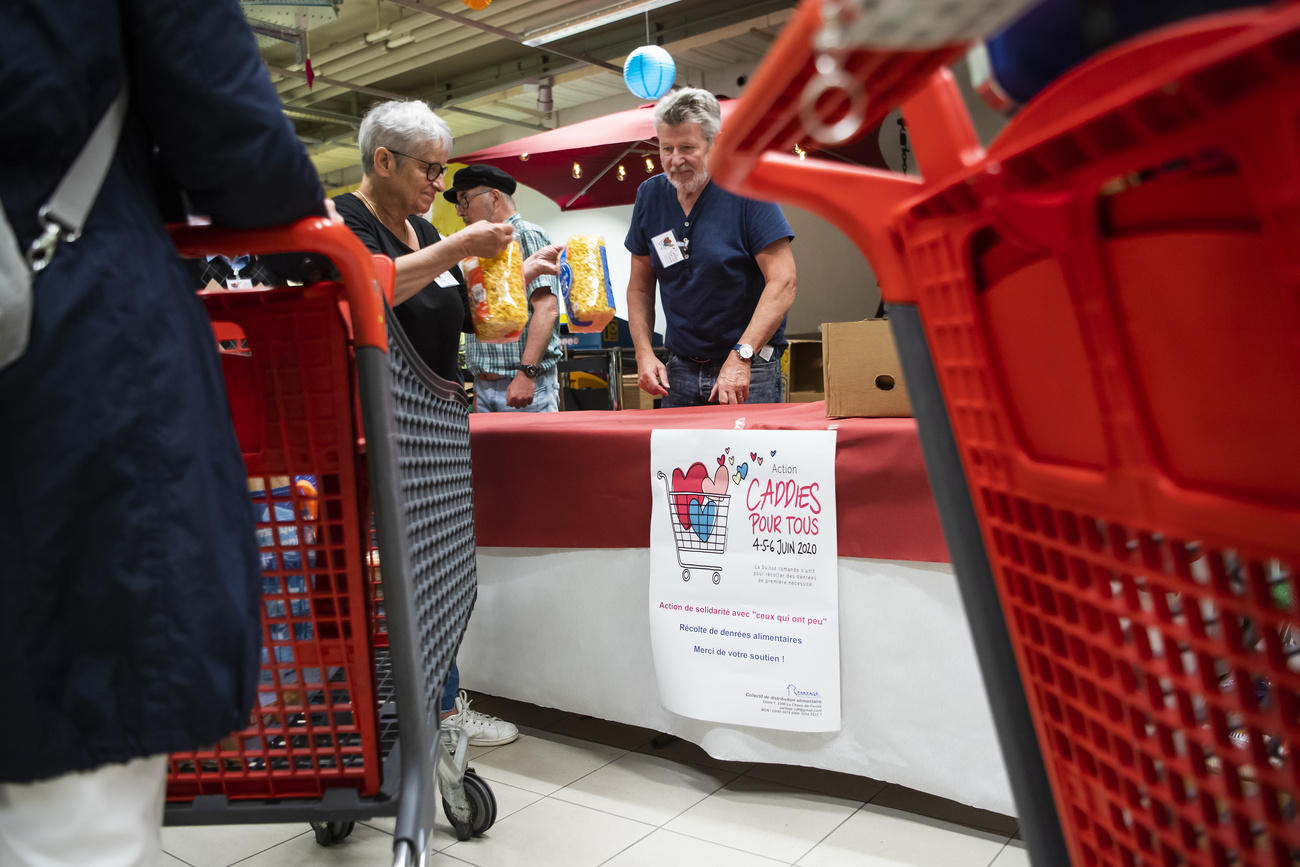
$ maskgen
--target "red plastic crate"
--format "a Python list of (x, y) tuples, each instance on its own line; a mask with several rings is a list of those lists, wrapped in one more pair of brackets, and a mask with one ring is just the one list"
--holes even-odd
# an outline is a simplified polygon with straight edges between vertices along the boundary
[[(364, 557), (371, 525), (360, 468), (354, 375), (349, 350), (349, 323), (340, 309), (338, 284), (319, 284), (311, 287), (245, 292), (214, 292), (204, 296), (219, 341), (233, 421), (249, 475), (250, 505), (256, 516), (262, 566), (263, 665), (250, 726), (207, 750), (170, 756), (167, 800), (184, 802), (200, 795), (221, 794), (233, 800), (319, 797), (329, 788), (345, 786), (367, 797), (380, 791), (380, 749), (371, 638), (370, 591)], [(313, 483), (293, 484), (304, 476)]]
[(1300, 376), (1300, 9), (1293, 4), (1188, 22), (1140, 37), (1084, 64), (1036, 98), (984, 152), (947, 71), (914, 79), (903, 108), (926, 180), (793, 159), (785, 154), (799, 136), (789, 104), (773, 94), (799, 92), (788, 70), (806, 70), (819, 7), (809, 1), (773, 50), (714, 149), (714, 175), (740, 193), (795, 202), (839, 225), (869, 256), (889, 302), (918, 309), (976, 510), (1069, 851), (1074, 864), (1292, 865), (1299, 862), (1300, 732), (1300, 581), (1300, 404), (1292, 396)]

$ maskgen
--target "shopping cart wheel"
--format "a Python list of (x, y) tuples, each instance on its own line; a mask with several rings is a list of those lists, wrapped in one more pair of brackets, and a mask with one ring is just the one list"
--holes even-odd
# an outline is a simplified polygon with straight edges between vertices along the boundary
[(470, 817), (468, 823), (460, 823), (454, 817), (447, 801), (443, 800), (444, 812), (460, 841), (468, 840), (472, 836), (481, 836), (494, 824), (497, 813), (497, 805), (493, 794), (488, 784), (471, 768), (467, 768), (462, 783), (470, 809)]
[(683, 569), (682, 577), (684, 581), (689, 581), (690, 577), (690, 569)]
[(716, 585), (720, 583), (721, 577), (719, 572), (714, 572), (712, 575), (712, 582)]
[(322, 846), (329, 846), (339, 843), (348, 837), (354, 829), (356, 823), (352, 821), (340, 821), (336, 822), (311, 822), (310, 824), (315, 834), (316, 842)]

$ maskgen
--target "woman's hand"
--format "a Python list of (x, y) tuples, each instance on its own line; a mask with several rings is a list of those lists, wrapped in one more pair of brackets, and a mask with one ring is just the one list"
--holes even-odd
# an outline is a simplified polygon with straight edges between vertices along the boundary
[(450, 236), (458, 241), (462, 250), (460, 257), (474, 256), (482, 258), (492, 257), (501, 253), (513, 240), (514, 232), (513, 226), (507, 223), (496, 223), (484, 220), (480, 220), (469, 225)]
[(332, 198), (327, 197), (323, 200), (327, 218), (333, 223), (342, 224), (345, 222), (338, 212), (335, 204)]
[(534, 280), (542, 276), (552, 276), (558, 274), (558, 257), (563, 247), (557, 244), (551, 244), (539, 250), (523, 262), (523, 278), (525, 286), (529, 285)]

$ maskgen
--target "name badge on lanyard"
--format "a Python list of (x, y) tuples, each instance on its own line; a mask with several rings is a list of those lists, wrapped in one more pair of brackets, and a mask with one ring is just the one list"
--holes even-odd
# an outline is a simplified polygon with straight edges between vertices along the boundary
[(666, 268), (684, 261), (683, 250), (684, 242), (677, 239), (674, 231), (670, 229), (664, 233), (652, 237), (652, 247), (655, 251), (662, 267)]

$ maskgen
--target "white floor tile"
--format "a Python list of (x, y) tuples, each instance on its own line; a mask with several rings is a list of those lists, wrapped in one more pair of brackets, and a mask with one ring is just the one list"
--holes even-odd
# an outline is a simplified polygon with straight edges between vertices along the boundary
[(696, 767), (651, 756), (629, 753), (557, 791), (552, 797), (658, 826), (668, 821), (724, 785), (736, 776), (736, 772)]
[(660, 829), (625, 850), (607, 862), (605, 867), (662, 867), (666, 865), (722, 867), (777, 867), (786, 863), (695, 838)]
[(184, 867), (186, 863), (165, 852), (164, 851), (161, 862), (162, 867)]
[(499, 748), (475, 760), (473, 765), (481, 776), (492, 782), (500, 782), (540, 794), (549, 794), (623, 755), (626, 751), (548, 733), (536, 735), (523, 734), (517, 741)]
[(428, 856), (426, 863), (427, 867), (464, 867), (468, 862), (440, 853), (433, 853)]
[(501, 745), (489, 746), (480, 746), (468, 745), (466, 755), (471, 763), (480, 757), (500, 748)]
[(786, 862), (793, 862), (808, 851), (854, 812), (862, 803), (742, 777), (702, 801), (665, 825), (666, 829)]
[(965, 827), (868, 803), (799, 861), (800, 867), (986, 867), (1006, 842), (1007, 836)]
[(162, 828), (162, 847), (164, 851), (195, 867), (224, 867), (300, 835), (312, 833), (308, 822), (301, 823), (200, 826), (172, 826)]
[(990, 867), (1032, 867), (1024, 841), (1013, 839), (1009, 841), (1006, 846), (991, 863)]
[(442, 853), (481, 867), (596, 867), (654, 830), (651, 826), (546, 797), (500, 821), (482, 837), (450, 845)]
[(350, 867), (375, 867), (382, 865), (389, 867), (392, 863), (392, 838), (390, 834), (357, 823), (353, 832), (344, 840), (330, 846), (321, 846), (316, 843), (313, 833), (297, 837), (239, 863), (239, 867), (314, 867), (318, 865), (344, 865)]
[[(536, 793), (498, 782), (488, 782), (497, 805), (497, 821), (539, 800), (542, 796)], [(431, 851), (439, 851), (457, 842), (454, 831), (443, 810), (439, 798), (432, 839), (429, 847)], [(395, 819), (390, 816), (366, 820), (365, 824), (390, 834), (395, 830)]]

